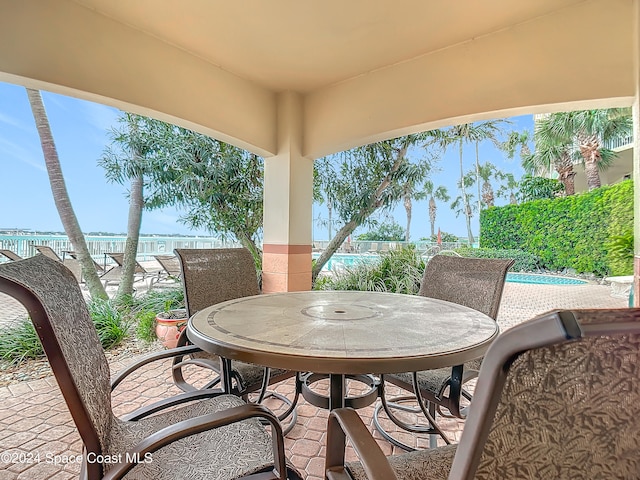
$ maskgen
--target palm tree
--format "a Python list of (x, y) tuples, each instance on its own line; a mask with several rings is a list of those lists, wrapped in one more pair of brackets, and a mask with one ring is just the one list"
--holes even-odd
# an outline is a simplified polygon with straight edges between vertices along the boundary
[(431, 164), (428, 162), (416, 164), (412, 163), (407, 166), (407, 174), (404, 182), (401, 186), (402, 190), (402, 197), (407, 219), (405, 233), (405, 241), (410, 241), (410, 228), (412, 216), (412, 204), (413, 200), (423, 200), (426, 196), (426, 192), (418, 188), (417, 185), (422, 182), (431, 169)]
[(627, 109), (613, 108), (609, 109), (590, 110), (554, 113), (541, 121), (538, 127), (542, 135), (548, 136), (555, 145), (564, 145), (569, 149), (573, 148), (581, 156), (584, 166), (587, 183), (589, 190), (600, 187), (601, 183), (599, 171), (608, 168), (615, 155), (611, 150), (605, 148), (605, 144), (609, 141), (629, 136), (632, 131), (632, 120)]
[(493, 207), (495, 203), (495, 195), (493, 187), (491, 183), (491, 179), (499, 179), (503, 178), (503, 174), (496, 166), (489, 162), (486, 162), (480, 166), (477, 172), (483, 182), (482, 181), (481, 193), (482, 197), (481, 201), (487, 207)]
[(145, 160), (144, 153), (150, 148), (144, 145), (143, 133), (145, 118), (133, 114), (127, 113), (119, 119), (124, 126), (122, 130), (115, 130), (111, 132), (113, 145), (107, 148), (98, 163), (105, 168), (107, 180), (122, 184), (128, 181), (130, 185), (129, 198), (129, 208), (127, 230), (127, 236), (124, 253), (123, 266), (117, 294), (118, 298), (132, 295), (134, 291), (133, 286), (135, 274), (136, 260), (143, 210), (145, 206), (144, 197), (144, 174), (149, 167)]
[(522, 166), (531, 175), (543, 176), (549, 173), (553, 168), (558, 174), (558, 180), (564, 185), (565, 195), (573, 195), (575, 191), (574, 178), (576, 174), (573, 162), (568, 145), (564, 144), (554, 144), (552, 140), (546, 135), (547, 130), (538, 130), (537, 128), (535, 138), (535, 152), (522, 156)]
[(40, 139), (51, 188), (55, 204), (65, 231), (75, 251), (81, 265), (83, 277), (92, 297), (107, 299), (107, 294), (96, 272), (94, 261), (90, 254), (69, 197), (62, 171), (57, 151), (44, 105), (39, 91), (27, 88), (26, 90)]
[(435, 144), (444, 150), (451, 145), (457, 145), (459, 151), (460, 173), (460, 178), (458, 183), (460, 190), (460, 196), (455, 200), (462, 203), (462, 208), (459, 210), (465, 213), (467, 227), (468, 239), (470, 244), (474, 244), (474, 238), (471, 229), (471, 218), (474, 210), (467, 204), (471, 195), (467, 195), (466, 188), (469, 186), (468, 181), (464, 181), (465, 174), (464, 173), (463, 150), (464, 144), (470, 142), (474, 142), (476, 150), (476, 178), (479, 178), (479, 144), (485, 140), (491, 140), (494, 144), (499, 145), (498, 137), (501, 132), (500, 125), (506, 123), (506, 120), (499, 119), (467, 124), (463, 124), (439, 130), (435, 130), (427, 133), (432, 139), (428, 144)]
[(429, 215), (431, 231), (431, 237), (434, 237), (435, 233), (435, 227), (437, 208), (436, 200), (438, 200), (446, 202), (450, 200), (446, 187), (442, 186), (435, 188), (434, 184), (431, 180), (425, 181), (424, 190), (425, 194), (429, 197)]
[(513, 205), (517, 204), (517, 197), (515, 191), (519, 184), (516, 180), (513, 174), (509, 173), (501, 173), (501, 179), (502, 183), (500, 187), (497, 192), (498, 197), (509, 197), (509, 203)]

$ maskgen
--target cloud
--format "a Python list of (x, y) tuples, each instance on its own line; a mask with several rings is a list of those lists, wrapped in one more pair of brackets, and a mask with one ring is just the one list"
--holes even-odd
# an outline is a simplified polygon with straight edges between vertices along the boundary
[(83, 108), (83, 112), (89, 124), (103, 131), (108, 130), (115, 125), (121, 112), (115, 108), (100, 104), (91, 102), (84, 101), (82, 102)]
[(33, 128), (32, 124), (27, 125), (19, 121), (15, 118), (7, 115), (0, 112), (0, 122), (4, 123), (24, 131), (31, 132)]
[(46, 172), (46, 167), (41, 156), (35, 155), (27, 150), (27, 149), (16, 143), (10, 141), (4, 138), (0, 138), (0, 156), (13, 158), (39, 170)]

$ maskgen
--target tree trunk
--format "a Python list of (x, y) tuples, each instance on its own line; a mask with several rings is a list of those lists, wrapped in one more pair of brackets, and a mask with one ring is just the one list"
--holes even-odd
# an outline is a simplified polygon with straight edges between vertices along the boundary
[(356, 221), (357, 218), (362, 219), (366, 218), (382, 205), (381, 197), (385, 190), (391, 183), (391, 175), (398, 170), (405, 160), (405, 156), (409, 146), (408, 141), (396, 153), (394, 164), (368, 200), (368, 204), (355, 214), (336, 234), (330, 241), (317, 260), (312, 269), (312, 282), (315, 282), (315, 280), (326, 263), (342, 244), (347, 237), (359, 226), (361, 222)]
[(592, 190), (601, 186), (601, 182), (598, 167), (601, 158), (600, 151), (600, 144), (596, 136), (592, 135), (579, 135), (579, 146), (581, 154), (584, 160), (585, 173), (588, 187), (588, 190)]
[(344, 225), (336, 234), (334, 238), (332, 238), (326, 248), (322, 252), (312, 269), (312, 282), (315, 282), (316, 279), (323, 267), (335, 252), (342, 244), (349, 235), (358, 227), (358, 223), (356, 221), (352, 220)]
[(328, 220), (328, 238), (331, 239), (332, 237), (332, 222), (333, 224), (332, 215), (333, 206), (331, 200), (327, 200)]
[(429, 214), (431, 230), (431, 238), (433, 238), (435, 234), (435, 228), (436, 214), (437, 208), (435, 200), (433, 196), (431, 196), (429, 202)]
[(495, 200), (495, 195), (491, 184), (489, 181), (485, 181), (482, 186), (482, 198), (487, 208), (494, 206)]
[(465, 209), (466, 223), (468, 235), (468, 239), (470, 246), (475, 242), (471, 227), (471, 219), (472, 215), (471, 208), (467, 198)]
[[(481, 193), (480, 178), (479, 155), (479, 142), (477, 141), (475, 142), (476, 162), (476, 179), (478, 199), (478, 215), (480, 215), (481, 209)], [(491, 206), (488, 203), (487, 206)]]
[(463, 202), (463, 210), (465, 214), (468, 236), (468, 238), (470, 245), (474, 243), (474, 240), (471, 228), (471, 218), (472, 214), (464, 183), (463, 151), (463, 142), (464, 141), (460, 140), (459, 145), (460, 169), (460, 184), (461, 194)]
[(565, 190), (565, 195), (568, 196), (575, 194), (574, 178), (576, 174), (573, 167), (573, 163), (570, 156), (568, 152), (564, 152), (559, 160), (555, 163), (555, 168), (559, 176), (560, 183), (563, 183)]
[(135, 274), (136, 260), (144, 201), (143, 200), (143, 177), (140, 175), (131, 179), (131, 189), (130, 193), (127, 235), (125, 246), (121, 278), (117, 294), (117, 298), (133, 295), (133, 286)]
[(73, 209), (66, 187), (53, 137), (39, 90), (26, 89), (40, 139), (54, 201), (66, 234), (74, 249), (81, 265), (83, 278), (89, 290), (91, 297), (107, 299), (107, 294), (97, 274), (93, 259), (90, 254), (84, 237)]
[(410, 227), (412, 216), (412, 203), (410, 195), (405, 195), (404, 200), (404, 205), (406, 212), (407, 219), (405, 235), (405, 241), (408, 242), (410, 238)]

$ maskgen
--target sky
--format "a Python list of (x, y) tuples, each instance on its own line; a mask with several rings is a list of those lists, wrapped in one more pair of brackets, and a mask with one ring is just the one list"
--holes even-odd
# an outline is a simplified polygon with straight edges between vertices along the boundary
[[(57, 94), (42, 92), (43, 98), (70, 198), (82, 230), (86, 233), (93, 232), (126, 233), (128, 205), (126, 186), (107, 182), (102, 168), (96, 163), (110, 142), (109, 131), (116, 126), (120, 111), (111, 107)], [(0, 82), (0, 174), (3, 178), (0, 202), (0, 229), (19, 229), (43, 232), (63, 230), (52, 196), (38, 135), (24, 87)], [(206, 230), (193, 230), (179, 222), (180, 211), (173, 208), (143, 212), (141, 233), (147, 234), (210, 235)], [(456, 182), (459, 169), (457, 149), (449, 149), (437, 165), (440, 171), (431, 175), (435, 185), (445, 185), (453, 199), (457, 195)], [(518, 180), (524, 173), (517, 159), (508, 161), (505, 155), (486, 142), (480, 146), (480, 162), (491, 161), (502, 171), (513, 173)], [(447, 204), (439, 203), (436, 228), (461, 236), (467, 236), (464, 217), (457, 218)], [(411, 232), (411, 241), (429, 235), (430, 228), (426, 201), (414, 202)], [(512, 118), (514, 130), (532, 129), (533, 121), (531, 116)], [(468, 146), (464, 151), (465, 169), (469, 169), (475, 160), (474, 146)], [(394, 219), (404, 227), (407, 215), (400, 204), (393, 212)], [(327, 231), (314, 223), (314, 240), (327, 239)], [(314, 218), (326, 216), (326, 208), (314, 204)], [(478, 232), (478, 221), (476, 217), (471, 225), (475, 236)], [(505, 204), (507, 200), (501, 199), (496, 204)]]

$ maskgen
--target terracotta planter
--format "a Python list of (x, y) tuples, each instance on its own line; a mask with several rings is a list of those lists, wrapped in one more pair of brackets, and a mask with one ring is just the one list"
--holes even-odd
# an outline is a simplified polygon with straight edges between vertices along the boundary
[(158, 338), (167, 349), (175, 348), (181, 331), (186, 327), (187, 321), (186, 312), (183, 308), (178, 310), (171, 310), (168, 312), (161, 312), (156, 315), (156, 334)]

